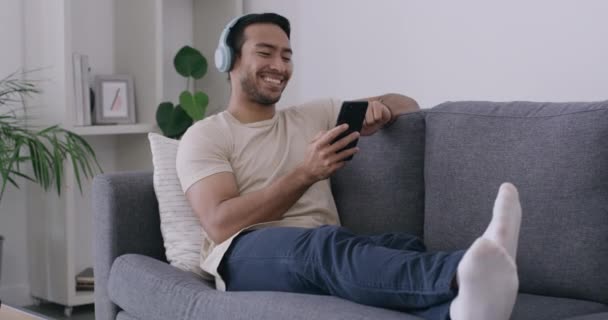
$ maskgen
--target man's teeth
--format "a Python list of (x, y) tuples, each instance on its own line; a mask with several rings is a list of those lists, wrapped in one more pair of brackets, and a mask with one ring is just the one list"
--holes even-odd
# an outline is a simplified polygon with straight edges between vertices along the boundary
[(269, 82), (273, 83), (274, 84), (281, 84), (282, 81), (281, 80), (267, 77), (264, 77), (263, 80)]

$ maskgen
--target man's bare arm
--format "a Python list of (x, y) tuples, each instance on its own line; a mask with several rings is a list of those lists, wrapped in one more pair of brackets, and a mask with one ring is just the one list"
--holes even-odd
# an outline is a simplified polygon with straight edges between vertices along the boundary
[(390, 93), (377, 97), (368, 99), (368, 101), (379, 101), (383, 104), (388, 107), (392, 115), (392, 117), (389, 123), (395, 121), (398, 116), (402, 114), (418, 111), (421, 110), (416, 100), (410, 97), (400, 94)]
[(248, 226), (258, 223), (279, 220), (283, 214), (295, 203), (310, 186), (310, 181), (301, 169), (297, 169), (278, 179), (266, 188), (243, 195), (239, 194), (235, 178), (232, 172), (223, 172), (205, 178), (191, 186), (186, 193), (187, 198), (200, 220), (202, 226), (207, 233), (210, 239), (216, 243), (221, 243), (240, 230)]
[(364, 124), (360, 135), (367, 136), (372, 135), (380, 129), (389, 125), (396, 120), (399, 115), (401, 114), (418, 111), (419, 109), (418, 103), (413, 99), (403, 95), (391, 93), (380, 96), (361, 99), (358, 100), (367, 100), (369, 104), (366, 114)]
[(326, 132), (319, 133), (310, 144), (304, 161), (297, 167), (265, 188), (240, 196), (234, 175), (228, 172), (219, 173), (203, 179), (195, 183), (187, 190), (186, 195), (194, 211), (198, 216), (202, 226), (207, 233), (210, 239), (216, 243), (221, 243), (243, 228), (259, 223), (279, 220), (286, 211), (304, 194), (309, 187), (318, 181), (326, 179), (337, 170), (344, 166), (343, 159), (354, 154), (359, 149), (353, 148), (336, 153), (358, 137), (358, 133), (354, 133), (333, 144), (330, 143), (341, 133), (346, 130), (347, 126), (340, 126)]

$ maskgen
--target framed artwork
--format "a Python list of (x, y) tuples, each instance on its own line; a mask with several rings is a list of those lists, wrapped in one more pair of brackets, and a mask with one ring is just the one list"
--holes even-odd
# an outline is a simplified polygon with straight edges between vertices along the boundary
[(128, 75), (99, 75), (95, 77), (95, 124), (131, 124), (136, 123), (135, 113), (134, 92), (133, 78)]

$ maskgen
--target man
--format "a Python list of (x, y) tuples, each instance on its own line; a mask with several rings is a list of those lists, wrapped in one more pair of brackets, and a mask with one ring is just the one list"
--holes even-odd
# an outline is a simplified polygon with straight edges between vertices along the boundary
[[(230, 47), (229, 57), (216, 54), (219, 68), (229, 72), (232, 91), (227, 110), (196, 123), (187, 132), (180, 143), (177, 162), (178, 172), (182, 186), (207, 235), (202, 248), (202, 269), (214, 276), (219, 290), (266, 290), (333, 295), (364, 304), (407, 311), (431, 319), (480, 320), (506, 320), (510, 317), (518, 286), (515, 259), (521, 214), (517, 191), (510, 183), (501, 185), (496, 201), (492, 220), (487, 230), (466, 252), (428, 253), (418, 238), (405, 234), (389, 234), (374, 236), (358, 236), (339, 226), (339, 221), (328, 178), (346, 164), (344, 159), (358, 152), (358, 148), (339, 151), (360, 135), (353, 133), (332, 144), (333, 139), (347, 129), (345, 125), (334, 127), (340, 104), (332, 100), (315, 102), (282, 110), (275, 107), (292, 74), (289, 21), (277, 14), (251, 14), (230, 23), (220, 39), (221, 44)], [(408, 97), (392, 94), (368, 99), (369, 105), (361, 135), (370, 135), (380, 130), (402, 113), (418, 109), (416, 102)]]

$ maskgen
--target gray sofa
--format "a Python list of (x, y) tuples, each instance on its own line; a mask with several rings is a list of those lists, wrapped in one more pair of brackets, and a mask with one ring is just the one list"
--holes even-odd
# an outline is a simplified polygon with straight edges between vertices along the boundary
[[(352, 162), (332, 178), (332, 187), (343, 224), (358, 233), (375, 233), (387, 231), (404, 231), (423, 237), (429, 250), (450, 250), (467, 248), (489, 222), (494, 199), (501, 181), (510, 181), (519, 188), (523, 211), (523, 220), (518, 258), (520, 291), (512, 318), (518, 320), (591, 320), (608, 319), (608, 103), (450, 102), (426, 110), (401, 116), (392, 126), (360, 141), (361, 151)], [(96, 320), (128, 319), (420, 319), (405, 313), (360, 305), (335, 297), (269, 292), (217, 292), (212, 285), (167, 264), (160, 231), (158, 210), (150, 171), (97, 175), (93, 184), (95, 236)]]

